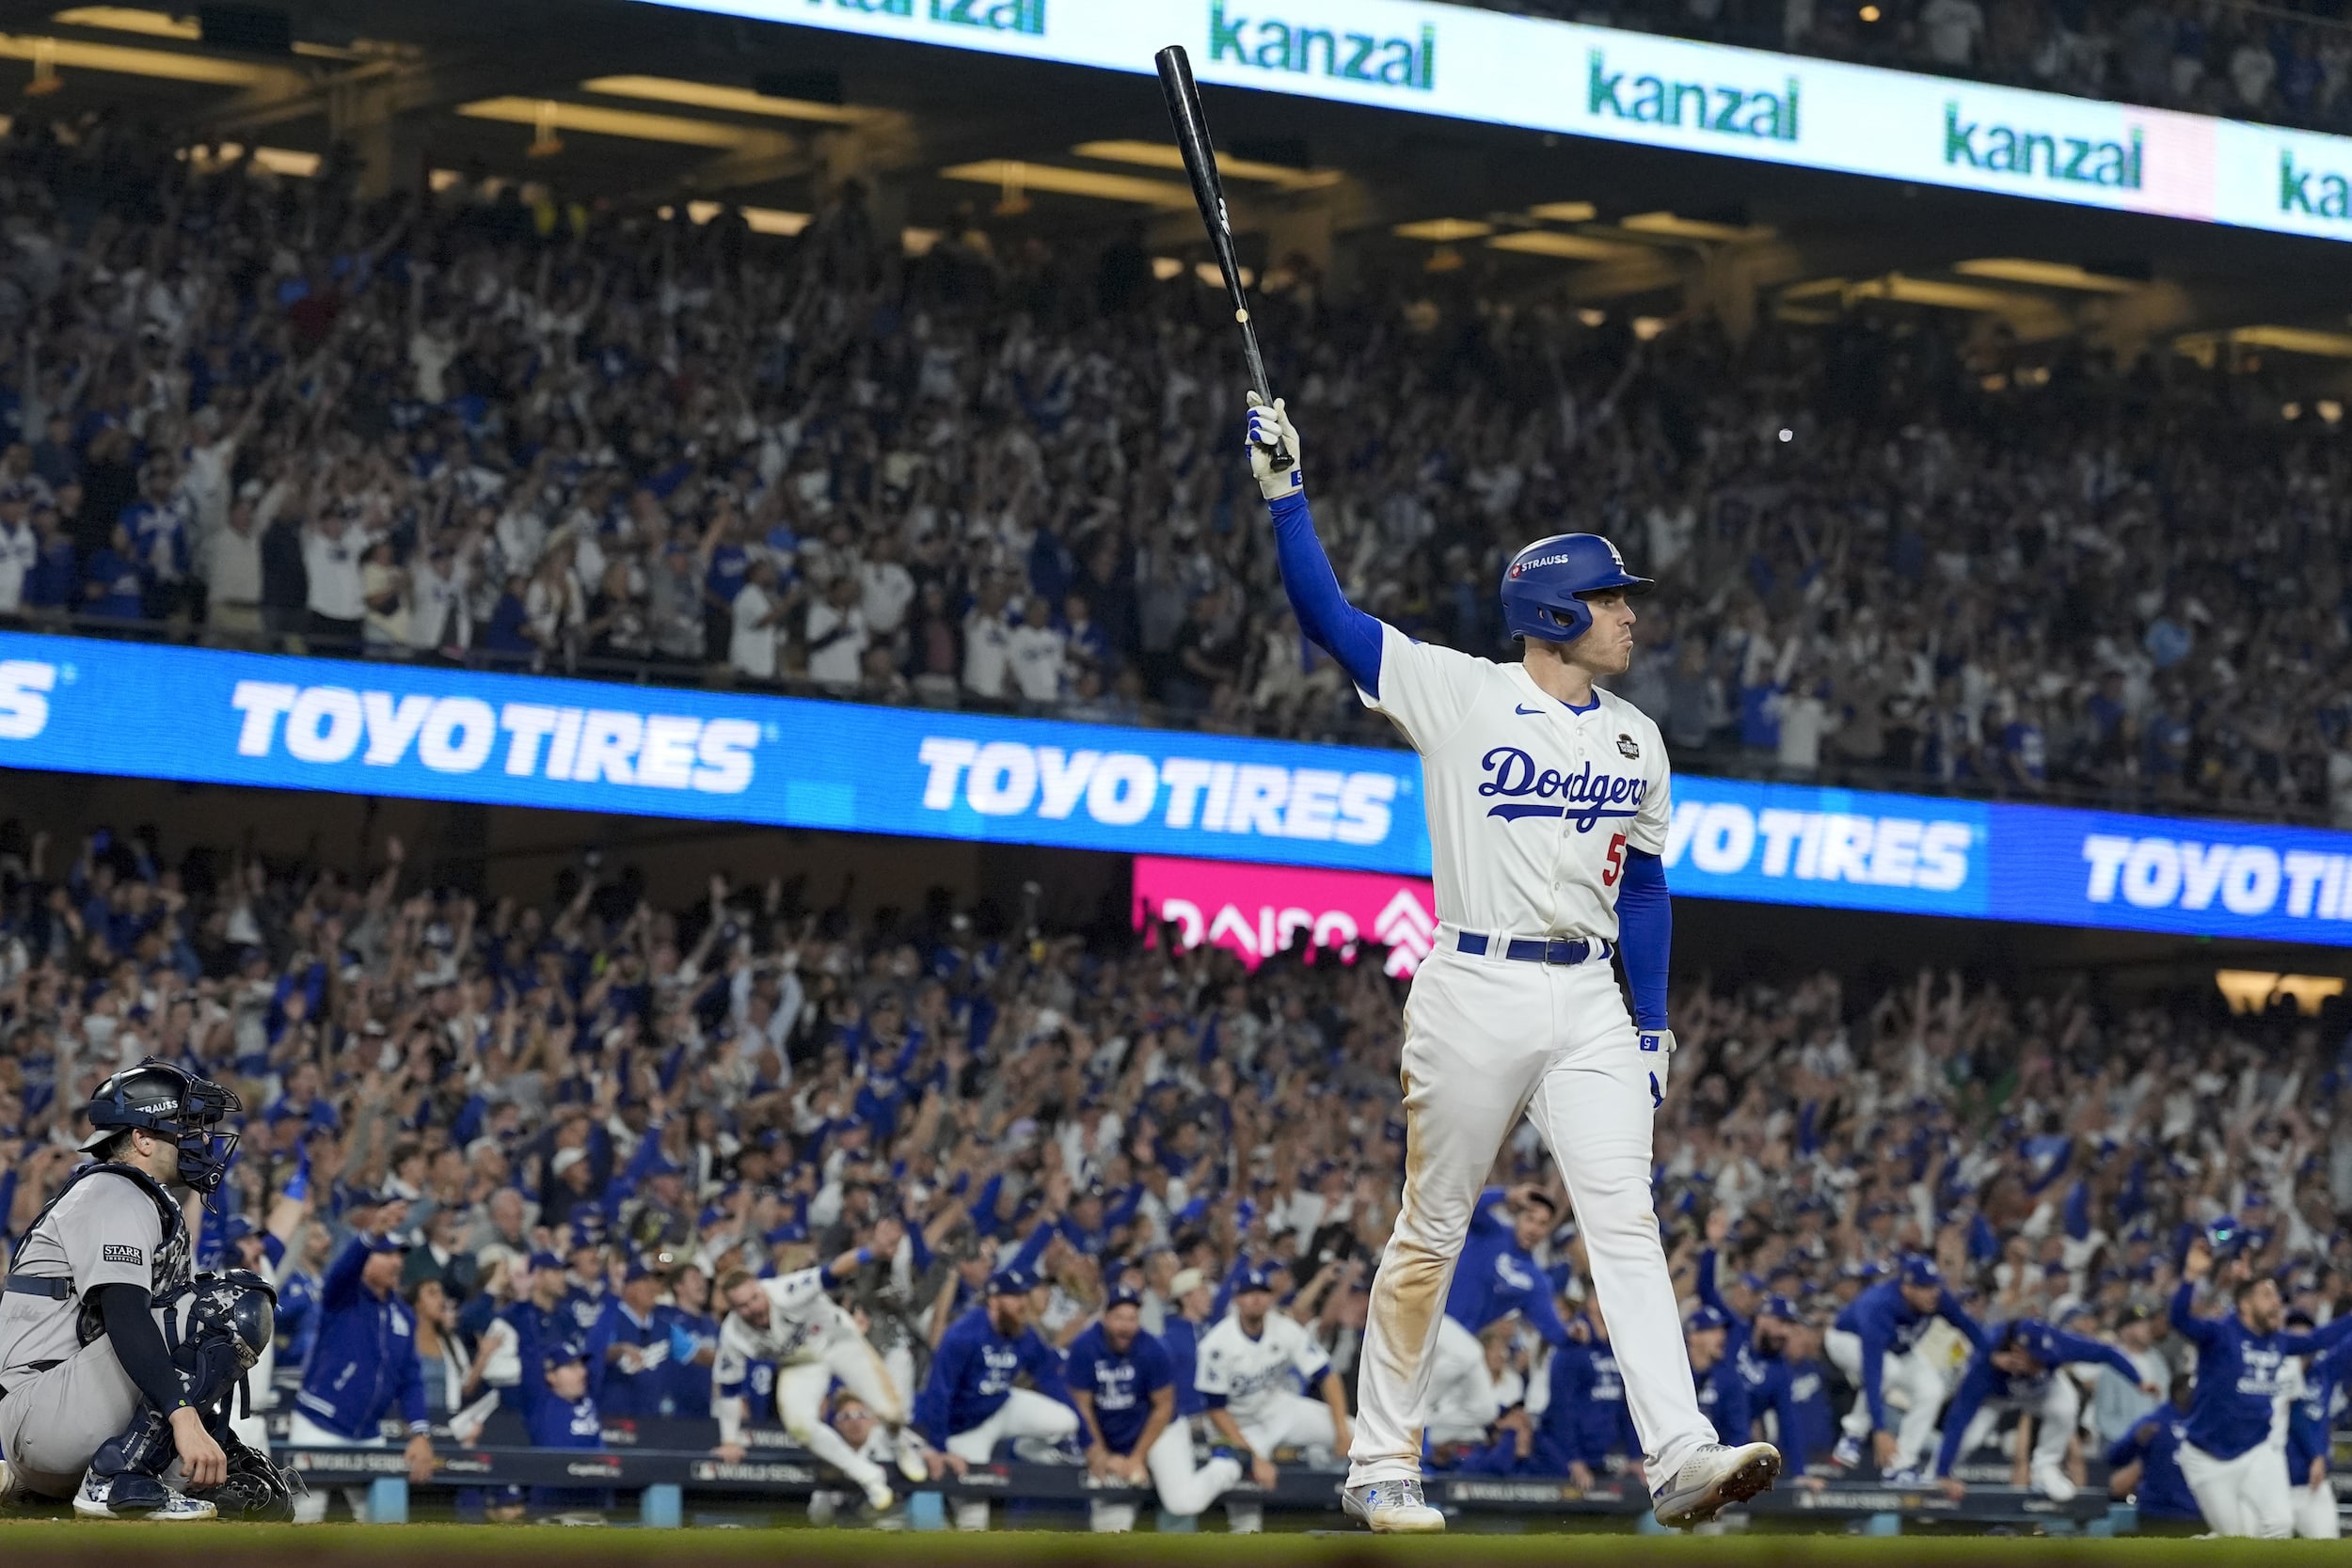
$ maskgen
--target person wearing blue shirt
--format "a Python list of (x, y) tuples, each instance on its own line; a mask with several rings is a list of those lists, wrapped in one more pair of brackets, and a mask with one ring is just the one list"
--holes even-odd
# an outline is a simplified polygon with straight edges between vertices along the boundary
[(629, 1262), (620, 1292), (605, 1301), (585, 1346), (590, 1374), (588, 1386), (601, 1415), (631, 1419), (665, 1416), (662, 1403), (670, 1383), (666, 1369), (671, 1347), (668, 1323), (662, 1319), (659, 1304), (663, 1282), (642, 1259)]
[[(1864, 1290), (1837, 1316), (1824, 1341), (1830, 1361), (1857, 1391), (1834, 1455), (1834, 1464), (1850, 1470), (1861, 1465), (1863, 1438), (1871, 1440), (1873, 1460), (1882, 1472), (1913, 1468), (1920, 1462), (1946, 1394), (1945, 1372), (1916, 1352), (1919, 1338), (1937, 1317), (1952, 1323), (1973, 1347), (1982, 1343), (1982, 1331), (1945, 1286), (1940, 1271), (1931, 1258), (1915, 1256), (1905, 1259), (1898, 1277)], [(1910, 1401), (1897, 1428), (1885, 1397), (1890, 1383), (1905, 1391)]]
[[(2338, 1500), (2329, 1479), (2333, 1421), (2348, 1374), (2352, 1374), (2352, 1343), (2309, 1358), (2302, 1370), (2302, 1391), (2288, 1407), (2286, 1464), (2296, 1537), (2305, 1539), (2339, 1540), (2341, 1532)], [(2298, 1311), (2286, 1316), (2286, 1328), (2307, 1333), (2316, 1326), (2309, 1315)]]
[(1526, 1467), (1528, 1473), (1551, 1477), (1566, 1476), (1575, 1486), (1588, 1489), (1613, 1453), (1637, 1457), (1643, 1453), (1627, 1402), (1625, 1386), (1597, 1299), (1586, 1302), (1584, 1335), (1553, 1352), (1548, 1374), (1549, 1400), (1538, 1425)]
[[(532, 1445), (537, 1449), (603, 1451), (601, 1412), (589, 1391), (590, 1372), (587, 1352), (579, 1342), (564, 1341), (544, 1349), (538, 1371), (526, 1370), (539, 1385), (527, 1423)], [(527, 1509), (535, 1515), (603, 1511), (614, 1506), (612, 1490), (532, 1485), (527, 1493)]]
[[(1931, 1474), (1955, 1501), (1965, 1494), (1964, 1484), (1950, 1473), (1960, 1458), (1986, 1443), (2003, 1409), (2016, 1413), (2014, 1482), (2060, 1502), (2071, 1501), (2078, 1487), (2067, 1470), (2082, 1408), (2078, 1386), (2059, 1369), (2074, 1364), (2102, 1364), (2138, 1383), (2138, 1371), (2118, 1348), (2054, 1328), (2041, 1320), (2023, 1319), (2000, 1325), (1972, 1355), (1944, 1418), (1942, 1439)], [(2150, 1393), (2157, 1392), (2152, 1385), (2137, 1384)]]
[(139, 620), (144, 614), (144, 578), (136, 564), (135, 548), (125, 527), (117, 524), (106, 546), (91, 554), (85, 568), (84, 606), (90, 614), (124, 620)]
[[(295, 1448), (383, 1448), (383, 1420), (397, 1409), (410, 1434), (405, 1455), (412, 1481), (421, 1484), (431, 1477), (434, 1458), (413, 1314), (397, 1291), (410, 1240), (392, 1228), (406, 1215), (405, 1203), (382, 1205), (373, 1221), (383, 1231), (356, 1233), (322, 1277), (319, 1298), (320, 1326), (295, 1401), (287, 1440)], [(298, 1522), (316, 1523), (326, 1513), (326, 1495), (319, 1491), (295, 1500)], [(356, 1516), (365, 1522), (366, 1494), (345, 1492)]]
[(2174, 1380), (2169, 1405), (2160, 1405), (2110, 1445), (2106, 1452), (2110, 1497), (2135, 1502), (2143, 1533), (2153, 1525), (2165, 1533), (2186, 1533), (2204, 1529), (2204, 1518), (2178, 1464), (2178, 1453), (2185, 1433), (2185, 1415), (2191, 1400), (2191, 1381), (2185, 1376)]
[[(1061, 1356), (1029, 1324), (1029, 1296), (1037, 1281), (1025, 1268), (1008, 1267), (991, 1277), (985, 1302), (965, 1313), (944, 1335), (915, 1404), (914, 1425), (925, 1439), (944, 1452), (946, 1466), (960, 1477), (972, 1465), (988, 1464), (999, 1442), (1029, 1437), (1057, 1443), (1077, 1433), (1080, 1419), (1066, 1389)], [(983, 1497), (955, 1502), (956, 1527), (961, 1529), (986, 1529), (990, 1507)], [(1027, 1376), (1031, 1387), (1015, 1387), (1015, 1378)]]
[(1685, 1321), (1685, 1341), (1701, 1411), (1712, 1423), (1722, 1444), (1736, 1446), (1748, 1443), (1753, 1421), (1747, 1382), (1727, 1352), (1728, 1318), (1720, 1308), (1703, 1306)]
[(2198, 1351), (2197, 1374), (2178, 1462), (2215, 1535), (2287, 1539), (2293, 1531), (2292, 1505), (2283, 1458), (2268, 1442), (2279, 1407), (2297, 1386), (2290, 1357), (2330, 1350), (2352, 1337), (2352, 1313), (2314, 1334), (2284, 1332), (2284, 1306), (2275, 1279), (2240, 1272), (2233, 1286), (2233, 1311), (2224, 1318), (2203, 1319), (2190, 1311), (2197, 1287), (2213, 1273), (2215, 1256), (2201, 1234), (2190, 1243), (2180, 1284), (2169, 1307), (2169, 1322)]
[[(1089, 1475), (1099, 1481), (1139, 1487), (1147, 1480), (1147, 1455), (1163, 1433), (1174, 1424), (1175, 1397), (1169, 1358), (1158, 1339), (1141, 1329), (1140, 1293), (1124, 1286), (1112, 1290), (1099, 1320), (1080, 1334), (1067, 1351), (1070, 1394), (1082, 1426)], [(1098, 1500), (1091, 1505), (1090, 1526), (1095, 1532), (1121, 1532), (1134, 1528), (1136, 1504)]]
[(1759, 1325), (1755, 1321), (1761, 1313), (1755, 1298), (1761, 1285), (1749, 1275), (1724, 1279), (1718, 1250), (1730, 1230), (1728, 1211), (1719, 1206), (1708, 1215), (1706, 1227), (1707, 1244), (1697, 1255), (1694, 1287), (1701, 1307), (1716, 1309), (1725, 1320), (1725, 1354), (1744, 1380), (1751, 1407), (1760, 1410), (1769, 1376), (1769, 1354), (1756, 1345)]
[(691, 1264), (676, 1275), (672, 1285), (675, 1304), (660, 1308), (669, 1333), (668, 1380), (664, 1400), (664, 1412), (680, 1418), (706, 1418), (713, 1412), (713, 1378), (720, 1324), (705, 1309), (710, 1298), (701, 1272)]
[(501, 1388), (501, 1407), (526, 1418), (543, 1386), (533, 1370), (542, 1366), (545, 1351), (572, 1338), (576, 1328), (565, 1297), (568, 1287), (562, 1261), (550, 1252), (538, 1252), (528, 1259), (520, 1297), (499, 1313), (499, 1321), (514, 1337), (517, 1369), (513, 1386)]
[(1804, 1477), (1808, 1461), (1819, 1462), (1828, 1459), (1837, 1436), (1838, 1420), (1829, 1402), (1827, 1374), (1820, 1359), (1820, 1333), (1788, 1297), (1774, 1294), (1760, 1306), (1755, 1328), (1756, 1348), (1762, 1358), (1765, 1376), (1760, 1386), (1751, 1391), (1752, 1409), (1771, 1418), (1773, 1440), (1783, 1452), (1789, 1476)]

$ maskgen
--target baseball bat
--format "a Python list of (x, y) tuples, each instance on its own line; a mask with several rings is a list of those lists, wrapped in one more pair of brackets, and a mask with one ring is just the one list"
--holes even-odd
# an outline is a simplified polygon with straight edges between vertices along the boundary
[[(1273, 392), (1252, 323), (1212, 142), (1186, 51), (1180, 45), (1170, 45), (1155, 55), (1155, 63), (1184, 163), (1239, 326), (1252, 387), (1265, 403), (1272, 404)], [(1292, 466), (1292, 455), (1279, 444), (1271, 454), (1274, 467), (1284, 470)]]

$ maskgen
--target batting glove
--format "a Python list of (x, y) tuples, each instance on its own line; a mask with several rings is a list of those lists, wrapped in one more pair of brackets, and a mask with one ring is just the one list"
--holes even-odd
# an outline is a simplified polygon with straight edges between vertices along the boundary
[[(1248, 406), (1247, 442), (1250, 468), (1263, 497), (1268, 502), (1303, 492), (1303, 467), (1297, 432), (1287, 417), (1284, 400), (1277, 399), (1269, 405), (1253, 390), (1246, 393)], [(1274, 466), (1274, 454), (1278, 447), (1288, 453), (1292, 461), (1288, 467), (1279, 468)]]
[(1672, 1054), (1676, 1047), (1675, 1036), (1671, 1030), (1642, 1030), (1637, 1032), (1639, 1050), (1645, 1053)]

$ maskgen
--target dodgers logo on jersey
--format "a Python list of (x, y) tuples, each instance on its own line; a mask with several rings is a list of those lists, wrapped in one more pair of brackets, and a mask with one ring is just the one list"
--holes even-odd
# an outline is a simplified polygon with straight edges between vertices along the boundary
[[(1518, 747), (1496, 747), (1482, 757), (1482, 770), (1493, 776), (1478, 787), (1480, 796), (1508, 799), (1489, 808), (1487, 816), (1510, 821), (1525, 817), (1566, 817), (1580, 832), (1590, 832), (1601, 818), (1629, 818), (1636, 816), (1646, 792), (1646, 780), (1597, 772), (1589, 763), (1577, 771), (1565, 774), (1553, 768), (1538, 768), (1531, 754)], [(1537, 803), (1556, 800), (1562, 804)]]

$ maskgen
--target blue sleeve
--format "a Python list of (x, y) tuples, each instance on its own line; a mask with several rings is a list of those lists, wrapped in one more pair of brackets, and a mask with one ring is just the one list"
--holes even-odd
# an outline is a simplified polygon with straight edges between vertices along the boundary
[(2119, 1468), (2144, 1458), (2148, 1440), (2157, 1428), (2154, 1420), (2143, 1420), (2136, 1425), (2107, 1449), (2106, 1462), (2110, 1468)]
[(1970, 1422), (1983, 1402), (1991, 1383), (1991, 1363), (1980, 1351), (1971, 1361), (1943, 1418), (1942, 1436), (1932, 1475), (1937, 1478), (1947, 1477), (1959, 1455), (1958, 1450)]
[(1025, 1335), (1023, 1344), (1023, 1356), (1025, 1367), (1031, 1376), (1036, 1391), (1065, 1404), (1074, 1406), (1067, 1386), (1060, 1354), (1048, 1345), (1033, 1329)]
[(1980, 1351), (1987, 1345), (1983, 1328), (1965, 1309), (1947, 1289), (1942, 1292), (1938, 1305), (1938, 1313), (1964, 1335), (1973, 1349)]
[(1696, 1261), (1694, 1284), (1697, 1296), (1703, 1306), (1712, 1307), (1730, 1315), (1728, 1307), (1720, 1295), (1717, 1278), (1717, 1255), (1715, 1249), (1711, 1246), (1701, 1249)]
[(1012, 1265), (1024, 1270), (1033, 1270), (1058, 1232), (1056, 1226), (1041, 1221), (1033, 1228), (1012, 1258)]
[(607, 1300), (585, 1343), (585, 1357), (588, 1375), (588, 1392), (591, 1399), (601, 1399), (610, 1364), (610, 1354), (618, 1338), (621, 1323), (621, 1307), (617, 1296)]
[(929, 1376), (915, 1402), (914, 1421), (919, 1432), (934, 1448), (944, 1448), (950, 1434), (948, 1424), (953, 1390), (960, 1386), (972, 1354), (969, 1338), (951, 1330), (944, 1338), (932, 1362)]
[(1883, 1388), (1883, 1364), (1891, 1338), (1880, 1315), (1874, 1312), (1861, 1315), (1861, 1365), (1863, 1376), (1863, 1390), (1873, 1431), (1891, 1431)]
[(1668, 1029), (1667, 977), (1672, 933), (1672, 905), (1661, 858), (1629, 847), (1619, 886), (1617, 902), (1622, 966), (1632, 999), (1635, 1025), (1642, 1030)]
[(399, 1352), (397, 1396), (405, 1418), (411, 1434), (428, 1431), (430, 1422), (420, 1355), (413, 1332), (399, 1342), (405, 1348)]
[(357, 1299), (359, 1292), (359, 1282), (369, 1253), (364, 1240), (355, 1237), (335, 1259), (321, 1280), (319, 1291), (319, 1306), (323, 1311), (333, 1312), (348, 1308)]
[(1139, 1207), (1141, 1197), (1147, 1190), (1140, 1181), (1131, 1185), (1121, 1196), (1116, 1204), (1104, 1213), (1104, 1227), (1106, 1232), (1118, 1229), (1132, 1222)]
[(1304, 633), (1334, 657), (1361, 690), (1377, 697), (1383, 637), (1383, 623), (1348, 604), (1317, 535), (1304, 493), (1294, 493), (1269, 503), (1279, 567), (1288, 599)]
[(2197, 1317), (2190, 1311), (2195, 1287), (2193, 1282), (2185, 1279), (2177, 1289), (2169, 1306), (2168, 1318), (2172, 1328), (2201, 1347), (2210, 1344), (2217, 1334), (2217, 1324)]
[(1773, 1365), (1767, 1386), (1766, 1402), (1775, 1416), (1777, 1438), (1787, 1474), (1792, 1477), (1805, 1474), (1800, 1407), (1794, 1394), (1794, 1378), (1785, 1361)]
[(2066, 1363), (2094, 1363), (2113, 1370), (2136, 1388), (2142, 1380), (2142, 1373), (2116, 1348), (2099, 1341), (2059, 1330), (2053, 1330), (2053, 1342)]
[(1483, 1191), (1474, 1205), (1470, 1226), (1470, 1234), (1476, 1234), (1499, 1231), (1503, 1228), (1505, 1222), (1495, 1214), (1494, 1211), (1508, 1200), (1504, 1188), (1489, 1187)]
[(2325, 1326), (2308, 1334), (2288, 1334), (2281, 1337), (2280, 1347), (2287, 1354), (2304, 1354), (2329, 1351), (2352, 1337), (2352, 1312), (2340, 1316)]
[(1558, 1315), (1556, 1305), (1549, 1291), (1539, 1284), (1539, 1288), (1527, 1293), (1521, 1307), (1522, 1317), (1543, 1340), (1556, 1350), (1568, 1342), (1567, 1330)]

